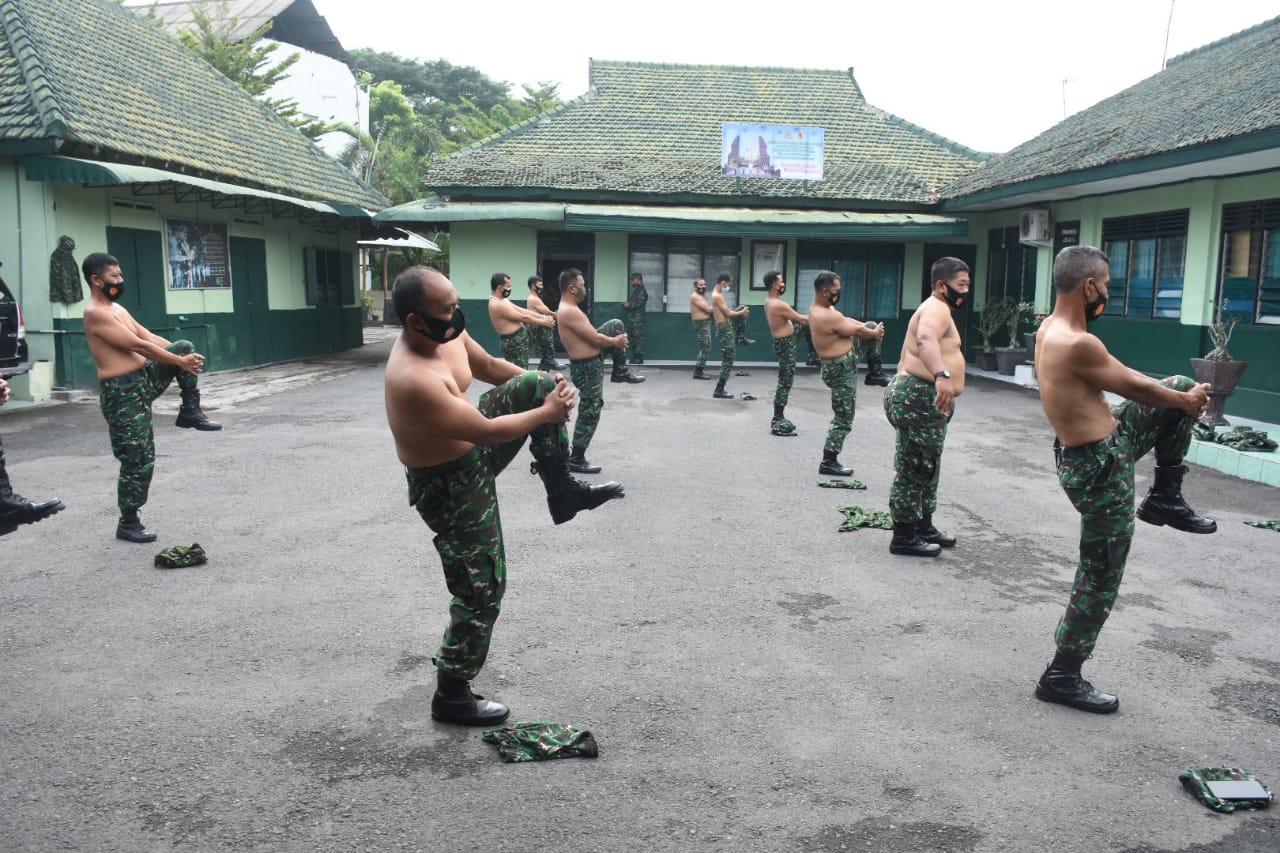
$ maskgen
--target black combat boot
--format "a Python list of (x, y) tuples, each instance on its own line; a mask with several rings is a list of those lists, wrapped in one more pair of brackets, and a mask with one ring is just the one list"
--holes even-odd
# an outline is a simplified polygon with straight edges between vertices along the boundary
[(733, 395), (727, 392), (723, 382), (718, 382), (713, 393), (713, 397), (719, 399), (732, 399)]
[(557, 362), (553, 356), (545, 356), (540, 361), (538, 370), (549, 372), (560, 371), (565, 369), (564, 365)]
[(611, 499), (624, 497), (623, 486), (614, 481), (592, 486), (571, 477), (568, 457), (559, 456), (535, 461), (530, 466), (531, 473), (536, 473), (541, 477), (546, 491), (548, 506), (555, 525), (561, 524), (574, 518), (578, 511), (593, 509)]
[(1201, 534), (1216, 533), (1217, 527), (1215, 520), (1197, 515), (1185, 502), (1181, 494), (1182, 479), (1189, 468), (1179, 463), (1172, 465), (1156, 465), (1155, 470), (1155, 481), (1137, 512), (1137, 517), (1145, 522), (1158, 526), (1168, 525), (1182, 531)]
[(867, 371), (864, 381), (867, 386), (879, 386), (884, 387), (889, 384), (889, 378), (883, 371), (883, 361), (878, 357), (867, 357)]
[(1115, 712), (1119, 706), (1118, 697), (1095, 690), (1091, 684), (1082, 678), (1081, 671), (1084, 658), (1058, 652), (1039, 680), (1035, 689), (1035, 696), (1043, 701), (1062, 704), (1092, 713), (1105, 714)]
[(35, 503), (13, 492), (6, 469), (0, 461), (0, 536), (12, 532), (20, 525), (35, 523), (56, 513), (65, 508), (64, 504), (57, 498)]
[(736, 345), (749, 346), (756, 343), (755, 339), (751, 339), (746, 336), (745, 331), (740, 331), (736, 339)]
[(941, 545), (931, 542), (927, 542), (919, 536), (916, 523), (894, 523), (890, 549), (891, 554), (927, 557), (937, 557), (941, 551)]
[(816, 350), (810, 348), (808, 356), (805, 364), (809, 367), (821, 367), (821, 362)]
[(594, 474), (601, 472), (601, 466), (591, 464), (585, 457), (585, 451), (574, 451), (569, 458), (567, 464), (568, 470), (573, 473), (586, 474)]
[(824, 450), (823, 459), (818, 469), (820, 474), (832, 476), (840, 476), (844, 477), (851, 476), (854, 472), (852, 468), (844, 467), (839, 461), (836, 452)]
[(116, 538), (127, 541), (138, 543), (148, 543), (156, 541), (157, 537), (155, 533), (147, 529), (142, 525), (138, 513), (135, 511), (121, 516), (117, 527)]
[(702, 367), (696, 367), (691, 378), (698, 380), (710, 380), (714, 378), (704, 372)]
[(956, 538), (941, 531), (933, 526), (931, 513), (923, 516), (916, 526), (916, 532), (919, 538), (925, 542), (936, 544), (943, 548), (953, 548), (957, 542)]
[(510, 710), (503, 704), (487, 700), (482, 696), (472, 693), (468, 682), (438, 670), (438, 683), (431, 705), (432, 718), (438, 721), (471, 726), (486, 726), (498, 724), (508, 716)]
[(198, 389), (182, 389), (181, 394), (182, 403), (175, 423), (177, 427), (186, 428), (193, 428), (203, 431), (214, 431), (223, 429), (221, 424), (208, 419), (200, 407), (200, 393)]
[(616, 383), (626, 383), (637, 384), (645, 381), (645, 377), (634, 374), (629, 371), (625, 363), (620, 364), (615, 363), (611, 376), (610, 381)]
[(640, 365), (644, 364), (644, 358), (642, 355), (632, 356), (629, 363), (633, 365)]

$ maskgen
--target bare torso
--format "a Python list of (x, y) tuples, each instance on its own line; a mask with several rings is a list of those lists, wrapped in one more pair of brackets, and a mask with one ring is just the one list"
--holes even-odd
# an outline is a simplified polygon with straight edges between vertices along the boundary
[(585, 314), (576, 304), (572, 304), (568, 299), (562, 299), (556, 314), (561, 340), (570, 358), (574, 360), (589, 358), (600, 355), (600, 349), (591, 339), (596, 333)]
[(84, 330), (90, 351), (98, 366), (97, 376), (100, 381), (125, 375), (141, 367), (148, 360), (137, 351), (118, 348), (103, 338), (104, 324), (119, 324), (137, 337), (144, 331), (125, 308), (117, 303), (102, 305), (92, 302), (84, 310)]
[(712, 314), (712, 307), (708, 304), (704, 295), (696, 292), (692, 294), (690, 301), (690, 311), (692, 320), (705, 320), (711, 318)]
[(500, 335), (509, 335), (519, 331), (522, 325), (522, 320), (520, 316), (518, 307), (508, 299), (495, 296), (491, 296), (488, 303), (489, 316), (496, 332)]
[(853, 349), (853, 332), (849, 327), (852, 322), (834, 307), (814, 304), (811, 308), (808, 316), (812, 343), (820, 358), (831, 360), (843, 357)]
[(434, 357), (425, 356), (411, 350), (401, 336), (396, 342), (386, 364), (385, 401), (388, 420), (395, 441), (397, 456), (404, 465), (411, 467), (426, 467), (445, 463), (462, 457), (476, 445), (469, 442), (440, 437), (433, 422), (440, 416), (441, 406), (436, 401), (447, 394), (467, 402), (472, 373), (467, 355), (464, 331), (462, 337), (437, 347)]
[(935, 371), (930, 370), (921, 357), (920, 346), (922, 324), (926, 325), (936, 339), (940, 348), (944, 368), (951, 373), (951, 381), (957, 397), (963, 392), (965, 380), (965, 365), (959, 333), (948, 305), (940, 299), (930, 297), (923, 302), (914, 313), (909, 323), (896, 375), (911, 375), (933, 384)]
[(546, 305), (537, 294), (531, 292), (527, 300), (526, 305), (527, 309), (548, 316), (553, 316), (553, 313)]
[(770, 293), (764, 304), (764, 310), (766, 318), (772, 337), (776, 339), (791, 337), (795, 334), (795, 327), (793, 323), (800, 315), (782, 299)]
[(1074, 350), (1083, 344), (1093, 344), (1083, 338), (1094, 338), (1088, 331), (1077, 331), (1059, 318), (1050, 315), (1037, 330), (1035, 361), (1042, 405), (1057, 436), (1064, 446), (1071, 447), (1087, 444), (1103, 439), (1114, 431), (1116, 422), (1102, 389), (1090, 384), (1073, 370)]

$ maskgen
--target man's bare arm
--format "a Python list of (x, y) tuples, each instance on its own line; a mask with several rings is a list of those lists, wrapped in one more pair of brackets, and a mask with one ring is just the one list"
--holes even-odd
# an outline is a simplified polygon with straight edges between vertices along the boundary
[(621, 346), (620, 340), (627, 338), (625, 333), (614, 337), (605, 336), (594, 329), (581, 310), (567, 311), (560, 319), (562, 332), (566, 329), (582, 341), (599, 349)]
[(494, 386), (500, 385), (508, 380), (525, 372), (518, 366), (488, 353), (468, 334), (464, 331), (462, 340), (466, 349), (467, 357), (472, 374), (477, 378)]
[(555, 323), (551, 317), (526, 309), (505, 300), (495, 302), (495, 311), (501, 318), (516, 322), (530, 323), (534, 325), (550, 327)]
[(1108, 352), (1100, 340), (1091, 335), (1082, 335), (1070, 344), (1069, 359), (1075, 373), (1093, 387), (1116, 394), (1142, 404), (1160, 408), (1177, 408), (1194, 417), (1199, 417), (1208, 403), (1208, 384), (1199, 384), (1187, 392), (1179, 392), (1166, 387), (1150, 377), (1126, 366)]
[(833, 325), (833, 329), (840, 337), (855, 337), (867, 339), (883, 339), (884, 333), (884, 323), (878, 324), (876, 329), (867, 329), (863, 322), (850, 317), (842, 317)]
[[(155, 342), (165, 340), (152, 334), (134, 320), (132, 329), (119, 322), (113, 317), (100, 317), (94, 314), (86, 314), (85, 321), (86, 333), (91, 334), (102, 340), (115, 349), (126, 352), (135, 352), (153, 361), (176, 365), (189, 373), (196, 374), (203, 362), (203, 357), (195, 352), (181, 357), (169, 351), (161, 345)], [(136, 330), (139, 330), (148, 337), (141, 337)]]
[(926, 370), (935, 375), (947, 368), (943, 357), (941, 340), (949, 329), (950, 318), (945, 312), (924, 311), (918, 319), (916, 333), (918, 355)]
[(783, 303), (780, 309), (783, 317), (788, 320), (807, 326), (809, 321), (807, 315), (798, 313), (795, 309), (785, 303)]
[(567, 421), (573, 405), (573, 390), (563, 381), (558, 382), (555, 392), (549, 393), (538, 408), (489, 419), (468, 402), (453, 395), (437, 376), (415, 377), (413, 386), (405, 390), (409, 412), (422, 413), (416, 420), (430, 425), (432, 433), (442, 438), (468, 442), (481, 445), (492, 445), (504, 443), (528, 434), (542, 424), (563, 423)]

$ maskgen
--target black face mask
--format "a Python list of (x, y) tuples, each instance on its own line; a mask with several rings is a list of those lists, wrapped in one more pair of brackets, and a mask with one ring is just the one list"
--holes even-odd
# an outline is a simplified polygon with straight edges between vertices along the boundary
[(833, 307), (838, 303), (840, 296), (840, 291), (830, 290), (827, 293), (829, 301), (829, 305)]
[(1097, 299), (1086, 301), (1085, 308), (1085, 315), (1086, 323), (1091, 323), (1103, 315), (1107, 304), (1107, 296), (1103, 295), (1099, 292)]
[(123, 283), (109, 284), (104, 283), (101, 289), (105, 297), (114, 302), (118, 301), (124, 293), (125, 288)]
[(438, 343), (445, 343), (460, 336), (465, 328), (465, 317), (460, 307), (455, 307), (450, 320), (444, 320), (419, 314), (426, 328), (417, 330), (429, 339)]
[(780, 296), (786, 293), (786, 287), (785, 285), (781, 285), (778, 289), (778, 295)]
[(701, 287), (696, 288), (696, 292), (700, 294), (704, 294), (706, 290), (705, 286)]
[(505, 298), (511, 295), (512, 291), (510, 287), (505, 287), (501, 289), (501, 295)]
[(957, 291), (948, 284), (945, 287), (945, 293), (944, 298), (946, 302), (953, 311), (958, 309), (964, 305), (967, 300), (968, 294)]
[(534, 287), (533, 290), (534, 293), (540, 295), (543, 291), (543, 287), (539, 285)]

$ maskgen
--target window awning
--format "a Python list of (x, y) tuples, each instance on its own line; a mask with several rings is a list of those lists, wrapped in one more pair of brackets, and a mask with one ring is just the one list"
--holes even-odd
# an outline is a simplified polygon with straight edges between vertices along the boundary
[[(58, 155), (25, 157), (25, 175), (28, 180), (76, 183), (94, 186), (111, 186), (135, 184), (176, 185), (222, 196), (257, 199), (294, 206), (318, 213), (346, 218), (370, 218), (370, 212), (357, 205), (335, 202), (330, 203), (304, 199), (264, 190), (236, 185), (144, 166), (96, 161)], [(181, 198), (183, 192), (179, 191), (175, 195)]]
[(560, 223), (569, 231), (681, 234), (708, 236), (828, 238), (890, 238), (905, 239), (959, 237), (968, 235), (968, 224), (961, 218), (919, 213), (737, 208), (721, 207), (673, 207), (521, 202), (432, 202), (415, 201), (384, 210), (373, 217), (378, 223), (438, 223), (504, 221), (526, 221)]

